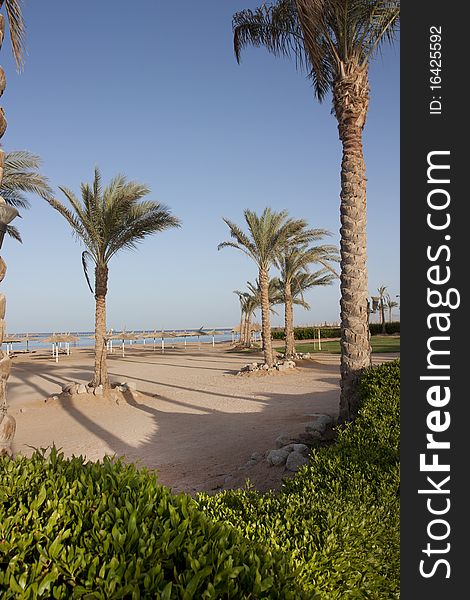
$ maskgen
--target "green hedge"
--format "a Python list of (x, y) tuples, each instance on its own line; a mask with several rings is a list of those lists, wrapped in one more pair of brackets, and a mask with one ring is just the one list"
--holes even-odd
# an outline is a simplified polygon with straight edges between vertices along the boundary
[(101, 463), (85, 463), (81, 457), (67, 460), (53, 448), (50, 453), (36, 452), (31, 459), (0, 459), (0, 598), (74, 598), (103, 599), (126, 598), (196, 599), (243, 598), (300, 598), (294, 578), (282, 554), (249, 541), (228, 524), (211, 522), (188, 495), (172, 495), (168, 489), (158, 484), (155, 475), (118, 461), (105, 460)]
[(330, 600), (366, 598), (378, 600), (399, 598), (399, 361), (367, 370), (362, 379), (362, 404), (357, 421), (340, 432), (337, 443), (315, 452), (309, 465), (305, 467), (277, 493), (269, 493), (263, 496), (249, 490), (224, 492), (213, 496), (202, 494), (198, 497), (201, 506), (216, 520), (224, 520), (240, 530), (248, 539), (257, 540), (276, 550), (286, 553), (308, 598)]
[[(295, 339), (297, 340), (316, 339), (318, 335), (318, 327), (295, 327), (294, 330)], [(329, 338), (340, 338), (340, 327), (320, 327), (320, 334), (322, 339)], [(391, 323), (386, 323), (386, 334), (393, 334), (400, 333), (400, 322), (393, 322)], [(284, 328), (272, 328), (272, 337), (276, 340), (284, 340), (285, 338)], [(382, 332), (382, 328), (381, 324), (375, 323), (370, 323), (370, 329), (371, 335), (380, 335)]]
[[(295, 327), (294, 330), (295, 339), (297, 340), (316, 339), (318, 335), (318, 328), (312, 327)], [(320, 334), (322, 339), (327, 338), (336, 338), (340, 337), (340, 327), (320, 327)], [(272, 328), (272, 335), (273, 339), (285, 339), (284, 328)]]
[[(400, 321), (394, 322), (388, 323), (388, 321), (385, 325), (386, 330), (386, 334), (395, 334), (400, 333)], [(371, 335), (378, 335), (382, 334), (382, 325), (379, 323), (371, 323), (370, 326)]]

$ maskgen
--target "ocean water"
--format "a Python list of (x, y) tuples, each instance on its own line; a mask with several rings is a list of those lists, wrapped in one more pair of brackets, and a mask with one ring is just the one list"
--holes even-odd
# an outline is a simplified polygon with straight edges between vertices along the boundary
[[(12, 347), (13, 351), (23, 351), (27, 350), (32, 351), (47, 348), (52, 350), (52, 344), (44, 341), (54, 334), (51, 331), (46, 333), (28, 333), (32, 339), (27, 342), (23, 341), (19, 342), (14, 342), (10, 348)], [(94, 345), (94, 332), (70, 332), (71, 335), (80, 338), (75, 342), (71, 342), (71, 348), (76, 347), (87, 347)], [(219, 333), (214, 336), (215, 343), (221, 342), (232, 341), (232, 336), (231, 329), (216, 329)], [(196, 342), (212, 344), (213, 340), (212, 335), (200, 335), (199, 338), (196, 336), (186, 337), (187, 343)], [(165, 346), (170, 346), (175, 343), (184, 343), (185, 337), (169, 337), (164, 339)], [(154, 342), (154, 338), (147, 338), (144, 345), (153, 346)], [(122, 346), (122, 340), (114, 339), (113, 342), (114, 347)], [(132, 341), (132, 344), (142, 345), (144, 340), (141, 338)], [(161, 337), (156, 337), (155, 343), (157, 347), (161, 347)], [(24, 337), (27, 334), (10, 334), (16, 338)], [(130, 340), (125, 340), (125, 346), (131, 345)], [(133, 333), (138, 336), (143, 331), (133, 331)], [(184, 330), (171, 330), (182, 334)], [(5, 341), (2, 346), (2, 349), (6, 349)], [(61, 345), (65, 348), (65, 343)], [(189, 332), (194, 330), (186, 330)]]

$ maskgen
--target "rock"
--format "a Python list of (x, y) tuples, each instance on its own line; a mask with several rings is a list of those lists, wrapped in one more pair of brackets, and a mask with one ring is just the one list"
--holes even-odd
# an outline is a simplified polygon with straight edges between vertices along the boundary
[(117, 385), (115, 389), (120, 392), (124, 392), (128, 391), (128, 389), (127, 385)]
[(20, 408), (19, 411), (20, 413), (24, 413), (28, 411), (27, 410), (26, 408)]
[(293, 440), (292, 436), (287, 435), (281, 433), (276, 439), (276, 448), (281, 448), (286, 445), (291, 443)]
[(308, 464), (309, 459), (299, 452), (294, 451), (289, 454), (286, 461), (286, 468), (290, 471), (296, 471), (304, 465)]
[(275, 366), (277, 370), (282, 372), (287, 371), (289, 367), (287, 365), (283, 364), (279, 364)]
[(103, 394), (103, 387), (101, 384), (94, 389), (94, 395), (97, 396), (102, 396)]
[(76, 393), (79, 394), (83, 394), (87, 393), (87, 386), (84, 384), (79, 384), (77, 387)]
[(13, 416), (9, 414), (4, 414), (0, 421), (0, 457), (5, 456), (13, 457), (12, 447), (12, 443), (15, 435), (16, 427), (16, 422)]
[(296, 363), (292, 360), (288, 360), (287, 362), (286, 360), (284, 364), (288, 366), (290, 368), (294, 368), (296, 367)]
[(321, 440), (322, 438), (322, 434), (321, 432), (316, 430), (311, 430), (313, 431), (309, 431), (305, 434), (307, 435), (309, 439), (316, 440)]
[(328, 415), (320, 414), (312, 414), (311, 416), (316, 416), (316, 420), (306, 425), (305, 429), (307, 433), (311, 433), (315, 431), (320, 433), (324, 433), (328, 425), (331, 425), (334, 421), (332, 417)]
[(137, 390), (137, 386), (136, 382), (132, 381), (128, 381), (130, 382), (127, 382), (127, 386), (128, 390), (135, 391)]
[(77, 385), (75, 382), (69, 382), (69, 383), (62, 386), (62, 392), (65, 393), (72, 394), (76, 393)]
[(250, 457), (250, 461), (256, 461), (256, 463), (260, 461), (264, 458), (263, 454), (257, 452), (253, 452)]
[(57, 401), (59, 399), (57, 395), (54, 395), (50, 398), (54, 401)]
[(267, 460), (268, 463), (273, 466), (277, 466), (285, 464), (286, 460), (289, 455), (289, 452), (283, 449), (275, 449), (277, 450), (272, 450), (268, 453)]
[(310, 359), (311, 358), (311, 354), (307, 352), (308, 353), (304, 353), (302, 358), (306, 359)]
[(263, 364), (260, 368), (263, 370), (267, 371), (269, 370), (269, 366), (267, 364)]
[(304, 444), (299, 443), (297, 444), (292, 444), (293, 450), (295, 452), (302, 453), (308, 450), (308, 446)]

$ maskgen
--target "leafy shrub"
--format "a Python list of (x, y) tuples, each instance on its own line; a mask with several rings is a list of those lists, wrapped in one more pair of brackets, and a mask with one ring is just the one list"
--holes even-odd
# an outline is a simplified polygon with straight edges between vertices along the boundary
[[(316, 339), (318, 336), (318, 327), (294, 327), (294, 335), (296, 340)], [(320, 327), (320, 334), (322, 339), (331, 338), (339, 338), (341, 334), (339, 327)], [(393, 334), (400, 333), (400, 322), (394, 322), (390, 323), (386, 323), (386, 334)], [(285, 340), (285, 335), (284, 328), (272, 328), (272, 337), (276, 340)], [(380, 323), (371, 323), (369, 324), (371, 335), (382, 335), (382, 327)]]
[[(392, 323), (387, 322), (385, 325), (386, 333), (390, 335), (400, 333), (400, 321), (396, 322), (390, 322)], [(371, 335), (382, 335), (382, 325), (379, 323), (370, 323), (370, 327)]]
[(158, 483), (154, 474), (110, 459), (97, 463), (85, 462), (82, 457), (67, 460), (54, 447), (47, 456), (44, 450), (35, 452), (31, 459), (0, 460), (0, 594), (1, 598), (91, 598), (96, 599), (127, 598), (195, 599), (244, 598), (300, 598), (294, 579), (282, 554), (244, 539), (238, 531), (226, 524), (211, 522), (190, 497), (183, 494), (176, 496)]
[(361, 385), (362, 404), (357, 421), (339, 431), (337, 443), (314, 453), (309, 465), (305, 467), (277, 493), (262, 495), (246, 490), (227, 491), (214, 496), (198, 495), (199, 504), (216, 520), (224, 520), (240, 530), (248, 539), (257, 540), (276, 550), (283, 551), (290, 560), (307, 597), (325, 600), (366, 598), (378, 600), (399, 598), (399, 361), (368, 369), (363, 375)]
[[(316, 339), (318, 336), (318, 327), (294, 327), (294, 335), (296, 340)], [(322, 339), (329, 338), (336, 338), (340, 337), (340, 327), (320, 327), (320, 334)], [(272, 328), (272, 335), (273, 339), (285, 339), (285, 333), (283, 328)]]

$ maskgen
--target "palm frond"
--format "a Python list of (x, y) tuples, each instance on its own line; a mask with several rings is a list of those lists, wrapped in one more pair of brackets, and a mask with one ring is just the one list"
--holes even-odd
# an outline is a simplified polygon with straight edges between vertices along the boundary
[(311, 80), (317, 98), (322, 101), (345, 65), (350, 62), (363, 67), (379, 48), (382, 42), (394, 42), (399, 26), (399, 0), (279, 0), (270, 6), (263, 5), (257, 9), (237, 12), (233, 18), (234, 50), (238, 62), (240, 62), (241, 52), (246, 46), (251, 45), (256, 47), (263, 46), (274, 55), (292, 57), (295, 61), (297, 68), (306, 71)]
[(7, 225), (6, 233), (13, 239), (21, 243), (22, 243), (22, 239), (19, 231), (15, 226), (11, 225)]
[(88, 272), (88, 260), (91, 259), (93, 260), (93, 256), (87, 251), (83, 251), (81, 256), (82, 264), (83, 269), (86, 280), (91, 293), (94, 294), (94, 291), (91, 284)]
[(9, 205), (17, 207), (28, 208), (31, 204), (23, 193), (32, 193), (44, 198), (52, 195), (52, 191), (49, 186), (47, 178), (37, 171), (41, 163), (40, 157), (26, 151), (11, 151), (5, 153), (4, 162), (3, 178), (0, 182), (0, 194)]
[(270, 6), (263, 5), (255, 10), (245, 10), (235, 13), (232, 21), (234, 49), (236, 59), (240, 63), (242, 49), (249, 45), (257, 47), (264, 46), (275, 56), (285, 56), (294, 58), (299, 69), (306, 69), (307, 63), (301, 30), (296, 16), (295, 3), (291, 0), (281, 0)]
[(25, 35), (26, 31), (21, 9), (20, 0), (5, 0), (5, 7), (7, 13), (10, 37), (12, 46), (12, 50), (17, 69), (19, 71), (21, 71), (23, 66), (25, 50)]

